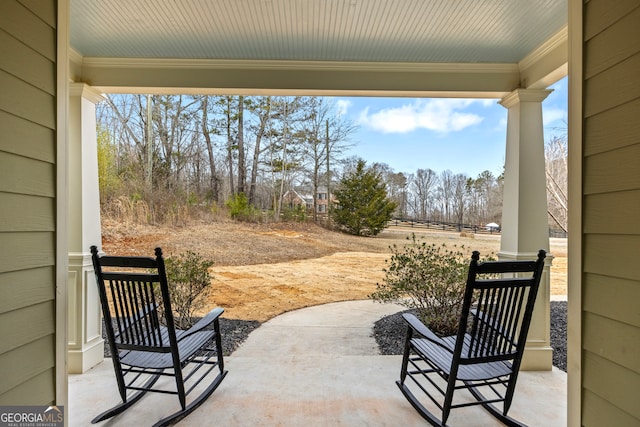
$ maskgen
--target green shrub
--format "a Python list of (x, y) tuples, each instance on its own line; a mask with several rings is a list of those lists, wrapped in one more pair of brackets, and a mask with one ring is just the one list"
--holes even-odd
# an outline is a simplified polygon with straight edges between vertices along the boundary
[(287, 207), (283, 208), (282, 215), (282, 220), (286, 221), (305, 222), (307, 215), (305, 206), (299, 205), (295, 205), (292, 207)]
[(187, 251), (177, 257), (168, 257), (165, 262), (168, 284), (172, 307), (175, 315), (176, 328), (184, 329), (192, 325), (195, 313), (203, 308), (211, 291), (211, 280), (214, 278), (208, 270), (215, 263), (192, 251)]
[(417, 310), (418, 318), (437, 334), (443, 336), (456, 334), (457, 330), (471, 254), (463, 253), (464, 245), (459, 248), (455, 244), (451, 250), (443, 244), (439, 246), (416, 240), (416, 235), (411, 235), (411, 243), (400, 248), (395, 245), (391, 246), (392, 258), (386, 261), (388, 267), (383, 270), (385, 274), (383, 282), (375, 284), (377, 289), (370, 297), (379, 302), (394, 302)]
[(239, 193), (231, 196), (225, 203), (226, 206), (232, 219), (244, 221), (254, 221), (260, 219), (260, 212), (248, 203), (247, 196), (243, 193)]

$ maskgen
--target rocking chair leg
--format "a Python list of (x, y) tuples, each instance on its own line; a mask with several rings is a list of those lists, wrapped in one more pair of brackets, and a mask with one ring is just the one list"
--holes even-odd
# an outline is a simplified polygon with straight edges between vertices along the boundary
[[(495, 406), (489, 403), (482, 403), (482, 406), (495, 417), (499, 420), (506, 425), (510, 427), (527, 427), (527, 425), (522, 423), (517, 420), (506, 415)], [(470, 386), (468, 389), (477, 401), (481, 402), (486, 400), (483, 394), (476, 388)], [(469, 386), (469, 384), (465, 382), (466, 385)]]
[(407, 386), (399, 381), (396, 381), (396, 383), (402, 392), (403, 394), (420, 415), (432, 425), (438, 427), (446, 427), (446, 425), (438, 418), (429, 411), (417, 400), (413, 394), (407, 387)]
[(164, 427), (172, 425), (183, 419), (203, 403), (216, 389), (229, 371), (222, 371), (216, 378), (207, 388), (204, 392), (186, 406), (184, 410), (179, 411), (160, 420), (152, 426), (154, 427)]
[[(100, 422), (117, 415), (123, 412), (128, 408), (134, 404), (141, 398), (142, 398), (147, 391), (139, 391), (134, 394), (127, 400), (104, 412), (95, 417), (91, 422), (93, 424)], [(157, 374), (151, 377), (142, 387), (149, 389), (157, 382), (161, 375)]]

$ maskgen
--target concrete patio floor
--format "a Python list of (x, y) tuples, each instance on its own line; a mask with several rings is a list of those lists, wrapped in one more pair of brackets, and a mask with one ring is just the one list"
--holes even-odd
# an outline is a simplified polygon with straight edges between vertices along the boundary
[[(230, 372), (217, 390), (202, 406), (177, 425), (184, 426), (292, 426), (423, 426), (427, 425), (400, 392), (395, 383), (399, 375), (401, 356), (376, 356), (377, 344), (371, 335), (373, 323), (379, 318), (404, 309), (402, 306), (364, 301), (350, 301), (311, 307), (283, 314), (263, 324), (230, 356), (225, 359), (225, 368)], [(521, 372), (510, 416), (531, 426), (566, 426), (566, 373), (555, 369), (547, 372)], [(112, 366), (108, 359), (83, 375), (69, 375), (69, 403), (67, 411), (69, 426), (88, 426), (93, 417), (119, 402)], [(177, 397), (149, 392), (145, 397), (122, 414), (98, 425), (105, 426), (147, 426), (179, 409)], [(450, 426), (496, 426), (503, 425), (478, 406), (454, 410), (448, 421)]]

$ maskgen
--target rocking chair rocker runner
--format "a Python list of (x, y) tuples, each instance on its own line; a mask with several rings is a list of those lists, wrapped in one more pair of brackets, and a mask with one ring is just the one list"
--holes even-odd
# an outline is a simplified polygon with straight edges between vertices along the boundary
[[(160, 247), (155, 249), (156, 258), (113, 256), (99, 256), (96, 246), (92, 246), (91, 250), (109, 346), (122, 403), (94, 418), (91, 423), (96, 423), (117, 415), (135, 403), (148, 391), (178, 395), (181, 410), (157, 422), (154, 426), (165, 426), (173, 424), (185, 417), (207, 399), (216, 389), (228, 372), (224, 370), (219, 321), (219, 317), (223, 312), (222, 308), (214, 309), (189, 329), (175, 330), (164, 263)], [(215, 374), (216, 367), (218, 372), (204, 390), (187, 405), (186, 397), (209, 374)], [(175, 390), (154, 386), (161, 376), (175, 377)]]
[[(501, 261), (478, 263), (479, 253), (474, 251), (468, 274), (461, 315), (456, 335), (439, 338), (412, 314), (404, 314), (408, 327), (400, 378), (397, 385), (416, 410), (433, 426), (444, 426), (452, 409), (480, 404), (503, 423), (510, 426), (524, 425), (506, 415), (511, 404), (546, 255), (545, 251), (540, 250), (536, 261)], [(454, 391), (466, 388), (475, 399), (453, 404)], [(425, 408), (423, 403), (430, 401), (442, 411), (441, 420)], [(432, 395), (437, 392), (442, 395), (438, 400)], [(502, 409), (493, 405), (502, 401)], [(497, 274), (504, 274), (499, 278), (493, 278)], [(480, 390), (490, 393), (486, 397)]]

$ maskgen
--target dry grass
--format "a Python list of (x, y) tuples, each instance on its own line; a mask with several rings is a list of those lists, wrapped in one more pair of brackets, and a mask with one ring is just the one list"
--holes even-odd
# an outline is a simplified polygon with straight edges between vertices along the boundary
[[(385, 230), (377, 237), (357, 237), (329, 231), (313, 224), (250, 224), (221, 220), (209, 223), (201, 222), (179, 227), (126, 224), (105, 220), (103, 224), (103, 249), (110, 254), (151, 255), (154, 247), (161, 246), (167, 257), (190, 249), (214, 260), (211, 305), (224, 306), (226, 318), (264, 321), (284, 312), (308, 306), (331, 302), (366, 298), (375, 288), (376, 283), (382, 281), (385, 262), (390, 256), (389, 245), (404, 245), (413, 232), (433, 243), (463, 246), (469, 251), (478, 250), (484, 254), (497, 253), (499, 249), (499, 235), (471, 235), (394, 227)], [(551, 294), (566, 295), (566, 239), (551, 239), (551, 251), (555, 257), (551, 272)]]

